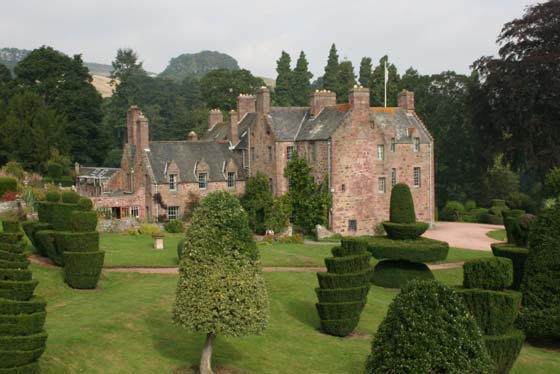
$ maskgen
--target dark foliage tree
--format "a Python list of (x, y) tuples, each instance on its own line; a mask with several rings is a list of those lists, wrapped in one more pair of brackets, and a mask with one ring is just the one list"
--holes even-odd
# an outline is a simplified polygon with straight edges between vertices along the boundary
[(372, 78), (373, 72), (372, 59), (368, 57), (363, 57), (360, 64), (359, 74), (359, 78), (358, 81), (362, 87), (371, 87)]
[(209, 108), (217, 108), (226, 111), (236, 108), (236, 100), (239, 94), (254, 94), (259, 87), (265, 86), (264, 81), (260, 78), (253, 76), (250, 71), (244, 69), (233, 71), (222, 69), (218, 69), (209, 73), (200, 80), (200, 88), (202, 97)]
[(276, 73), (277, 71), (276, 85), (274, 89), (274, 100), (277, 106), (290, 106), (293, 104), (292, 95), (293, 89), (292, 85), (293, 81), (293, 73), (291, 67), (291, 59), (290, 55), (286, 51), (282, 51), (281, 55), (277, 62)]
[(247, 180), (245, 193), (241, 200), (241, 204), (248, 214), (249, 224), (254, 233), (263, 234), (267, 228), (266, 224), (270, 217), (273, 205), (273, 198), (268, 179), (263, 173), (257, 173), (257, 175)]
[(560, 138), (560, 129), (557, 118), (560, 109), (560, 67), (560, 1), (554, 0), (533, 5), (528, 7), (523, 17), (505, 24), (497, 40), (500, 46), (498, 57), (482, 57), (473, 65), (482, 77), (482, 90), (487, 98), (489, 107), (489, 117), (486, 123), (488, 132), (496, 135), (495, 142), (515, 169), (520, 170), (532, 169), (537, 171), (541, 179), (550, 168), (560, 165), (560, 148), (557, 143)]
[(370, 102), (372, 106), (382, 107), (384, 104), (384, 89), (385, 63), (387, 63), (388, 74), (387, 93), (387, 107), (393, 107), (397, 105), (397, 98), (400, 78), (398, 74), (396, 66), (394, 64), (390, 63), (387, 54), (379, 60), (379, 64), (374, 69), (372, 76), (370, 88), (371, 91), (370, 96)]
[(308, 105), (309, 101), (309, 96), (311, 92), (311, 86), (310, 81), (314, 75), (308, 70), (308, 62), (306, 58), (305, 53), (301, 51), (297, 61), (296, 66), (293, 71), (292, 88), (292, 105), (299, 106), (304, 106)]
[(348, 93), (356, 83), (353, 65), (352, 65), (351, 61), (344, 61), (339, 64), (338, 81), (338, 86), (336, 91), (337, 97), (337, 102), (348, 102)]
[(8, 83), (10, 80), (11, 82), (12, 76), (10, 71), (5, 65), (1, 64), (0, 64), (0, 85), (2, 85)]
[(335, 44), (333, 43), (331, 47), (329, 52), (327, 64), (324, 69), (325, 73), (322, 78), (322, 88), (335, 92), (337, 91), (339, 84), (338, 85), (339, 71), (339, 58)]
[(70, 153), (74, 161), (89, 164), (99, 164), (103, 161), (108, 145), (108, 135), (106, 130), (102, 125), (102, 98), (91, 83), (92, 79), (87, 68), (83, 64), (81, 56), (77, 55), (70, 57), (49, 47), (44, 46), (33, 51), (15, 67), (16, 80), (20, 87), (29, 89), (43, 97), (47, 106), (54, 109), (65, 117), (67, 122), (66, 137), (70, 146)]

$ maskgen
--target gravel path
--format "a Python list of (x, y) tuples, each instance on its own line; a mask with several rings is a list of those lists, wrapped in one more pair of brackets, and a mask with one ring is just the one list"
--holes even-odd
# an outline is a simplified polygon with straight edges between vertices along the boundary
[(451, 222), (437, 222), (434, 228), (427, 231), (423, 236), (428, 238), (445, 241), (449, 243), (450, 247), (469, 249), (484, 251), (491, 251), (490, 244), (496, 242), (496, 240), (489, 237), (486, 234), (491, 231), (502, 229), (504, 229), (504, 226), (486, 224)]

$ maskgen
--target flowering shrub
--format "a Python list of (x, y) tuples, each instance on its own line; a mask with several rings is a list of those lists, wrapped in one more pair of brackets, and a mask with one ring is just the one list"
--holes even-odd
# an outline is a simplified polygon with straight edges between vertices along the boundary
[(12, 201), (16, 200), (17, 193), (15, 192), (10, 191), (6, 191), (2, 196), (0, 199), (2, 201)]

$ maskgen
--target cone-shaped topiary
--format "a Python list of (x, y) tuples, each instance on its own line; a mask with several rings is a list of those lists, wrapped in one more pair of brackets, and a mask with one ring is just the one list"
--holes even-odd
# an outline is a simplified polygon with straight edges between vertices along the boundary
[(4, 232), (0, 232), (0, 373), (40, 373), (38, 360), (45, 350), (47, 334), (43, 329), (46, 315), (45, 309), (46, 305), (44, 299), (32, 295), (38, 282), (32, 279), (32, 272), (28, 269), (29, 263), (23, 253), (25, 244), (19, 223), (14, 221), (3, 221)]
[(429, 225), (423, 222), (416, 222), (414, 205), (411, 193), (407, 184), (399, 183), (392, 188), (390, 202), (390, 222), (382, 222), (388, 237), (397, 240), (412, 239), (416, 239), (422, 235), (427, 230)]
[(226, 192), (209, 193), (194, 213), (192, 220), (186, 231), (186, 239), (179, 268), (180, 272), (173, 311), (173, 318), (175, 323), (191, 331), (207, 333), (206, 345), (202, 353), (200, 369), (201, 373), (211, 373), (212, 345), (216, 335), (238, 336), (262, 333), (266, 326), (268, 305), (266, 289), (260, 268), (260, 256), (252, 235), (247, 214), (242, 208), (237, 198)]
[(509, 372), (520, 352), (524, 342), (525, 336), (522, 331), (513, 329), (513, 325), (519, 313), (522, 293), (505, 289), (511, 285), (513, 277), (512, 261), (506, 258), (497, 257), (467, 261), (463, 266), (464, 274), (463, 288), (458, 288), (458, 292), (470, 312), (475, 318), (482, 332), (485, 345), (490, 356), (494, 360), (495, 373), (502, 374)]
[(370, 278), (372, 269), (370, 263), (371, 256), (358, 241), (343, 239), (341, 247), (332, 248), (333, 257), (324, 259), (328, 272), (317, 274), (320, 287), (315, 290), (319, 300), (316, 305), (319, 315), (322, 329), (325, 333), (336, 336), (345, 336), (351, 333), (358, 324), (362, 310), (367, 302), (367, 296), (370, 286)]
[(529, 237), (529, 252), (525, 266), (525, 272), (521, 286), (521, 292), (523, 293), (522, 308), (519, 320), (521, 326), (529, 337), (545, 337), (558, 339), (560, 335), (560, 203), (541, 213), (532, 227)]
[(480, 374), (491, 373), (491, 363), (483, 344), (481, 334), (475, 320), (469, 313), (453, 289), (437, 281), (415, 280), (407, 284), (390, 305), (387, 315), (380, 325), (373, 340), (371, 352), (366, 363), (366, 373), (475, 373)]

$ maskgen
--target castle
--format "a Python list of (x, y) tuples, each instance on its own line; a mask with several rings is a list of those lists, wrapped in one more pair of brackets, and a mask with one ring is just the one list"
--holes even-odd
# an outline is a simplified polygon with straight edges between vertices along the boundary
[(127, 116), (127, 137), (120, 169), (76, 167), (77, 187), (80, 193), (91, 196), (96, 207), (117, 218), (130, 216), (148, 220), (181, 218), (189, 201), (216, 190), (227, 190), (239, 196), (244, 193), (247, 178), (261, 172), (269, 178), (270, 188), (276, 197), (288, 192), (288, 180), (283, 176), (287, 164), (295, 154), (305, 158), (311, 166), (311, 173), (317, 183), (327, 180), (332, 196), (332, 208), (328, 219), (333, 232), (348, 235), (371, 234), (381, 221), (388, 219), (391, 187), (398, 182), (407, 183), (411, 188), (418, 220), (434, 223), (435, 195), (433, 139), (414, 110), (414, 94), (403, 89), (398, 98), (398, 107), (390, 108), (369, 107), (369, 89), (355, 86), (350, 92), (348, 104), (336, 104), (336, 94), (326, 90), (318, 90), (311, 94), (308, 107), (270, 107), (270, 91), (264, 86), (254, 95), (240, 95), (237, 100), (237, 110), (230, 111), (225, 121), (220, 110), (209, 111), (207, 134), (200, 139), (192, 132), (182, 141), (149, 141), (149, 121), (136, 106), (130, 107)]

